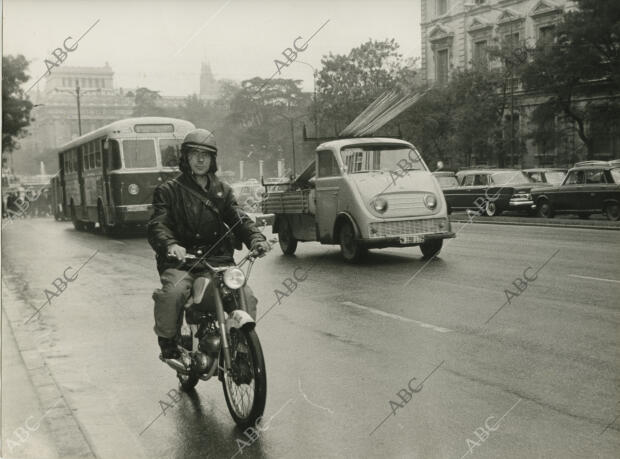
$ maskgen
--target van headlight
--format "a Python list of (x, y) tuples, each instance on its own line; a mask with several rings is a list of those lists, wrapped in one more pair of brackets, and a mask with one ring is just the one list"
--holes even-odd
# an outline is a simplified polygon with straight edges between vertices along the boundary
[(224, 271), (223, 278), (224, 284), (229, 288), (235, 290), (240, 288), (244, 285), (245, 281), (245, 275), (241, 269), (237, 268), (230, 268)]
[(428, 209), (433, 210), (437, 207), (437, 200), (435, 196), (431, 194), (428, 194), (424, 196), (424, 203)]
[(372, 205), (375, 211), (379, 213), (384, 213), (387, 211), (388, 205), (387, 201), (383, 198), (381, 197), (377, 197), (372, 201)]
[(129, 194), (133, 195), (137, 195), (139, 192), (139, 186), (136, 184), (133, 183), (128, 186), (128, 190)]

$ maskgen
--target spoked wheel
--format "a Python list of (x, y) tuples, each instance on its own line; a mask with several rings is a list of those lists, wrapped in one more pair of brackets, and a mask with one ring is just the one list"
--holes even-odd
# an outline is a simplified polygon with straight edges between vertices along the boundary
[[(231, 329), (230, 340), (230, 348), (232, 364), (232, 368), (224, 370), (222, 381), (226, 402), (232, 417), (237, 425), (242, 429), (255, 425), (258, 418), (263, 414), (266, 402), (267, 386), (265, 364), (261, 346), (255, 330), (237, 329)], [(220, 366), (224, 367), (223, 353), (220, 353)]]
[(287, 255), (291, 255), (295, 253), (297, 246), (298, 242), (293, 235), (292, 230), (289, 223), (286, 219), (282, 219), (278, 231), (278, 236), (279, 244), (283, 253)]
[(496, 216), (501, 214), (501, 211), (498, 210), (496, 204), (493, 202), (488, 202), (485, 209), (485, 214), (488, 216)]
[(360, 261), (363, 256), (367, 253), (367, 249), (362, 246), (355, 238), (354, 230), (352, 226), (349, 222), (345, 222), (340, 228), (338, 234), (341, 252), (343, 257), (346, 262), (354, 263)]

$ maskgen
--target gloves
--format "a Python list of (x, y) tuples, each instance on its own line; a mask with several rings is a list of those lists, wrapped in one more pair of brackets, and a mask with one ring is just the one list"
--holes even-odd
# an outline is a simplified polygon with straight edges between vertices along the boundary
[(267, 252), (271, 250), (271, 246), (270, 245), (267, 241), (263, 240), (255, 240), (252, 244), (251, 249), (252, 251), (256, 251), (259, 255), (261, 257), (265, 256)]

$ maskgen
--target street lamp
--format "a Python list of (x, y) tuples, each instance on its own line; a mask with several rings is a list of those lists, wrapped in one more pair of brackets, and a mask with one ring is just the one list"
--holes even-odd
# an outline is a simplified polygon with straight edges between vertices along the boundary
[(313, 112), (315, 129), (315, 137), (318, 137), (318, 127), (317, 104), (316, 80), (318, 75), (318, 72), (316, 68), (310, 64), (303, 61), (297, 60), (294, 62), (303, 64), (309, 67), (313, 70), (313, 102), (314, 108)]

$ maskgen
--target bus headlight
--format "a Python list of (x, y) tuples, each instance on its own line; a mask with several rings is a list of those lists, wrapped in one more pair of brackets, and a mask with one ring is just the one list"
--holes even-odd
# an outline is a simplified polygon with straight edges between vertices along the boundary
[(372, 205), (375, 211), (380, 213), (384, 213), (387, 211), (388, 205), (387, 201), (383, 198), (381, 197), (377, 197), (372, 201)]
[(137, 195), (138, 194), (140, 190), (138, 185), (136, 184), (131, 184), (128, 186), (128, 190), (129, 194), (133, 195)]
[(240, 288), (244, 285), (245, 281), (245, 275), (241, 269), (237, 268), (231, 268), (224, 271), (223, 278), (224, 284), (229, 288), (235, 290)]
[(428, 209), (432, 210), (436, 208), (437, 206), (437, 200), (434, 195), (430, 194), (428, 194), (424, 196), (424, 203)]

